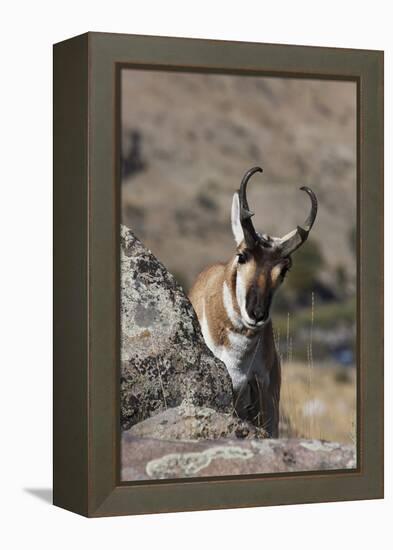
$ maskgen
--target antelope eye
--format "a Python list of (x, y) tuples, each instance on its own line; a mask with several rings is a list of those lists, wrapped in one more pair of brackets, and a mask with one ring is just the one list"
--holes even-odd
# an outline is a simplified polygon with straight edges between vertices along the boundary
[(247, 255), (244, 253), (240, 253), (236, 256), (238, 256), (238, 263), (242, 264), (246, 263), (247, 259)]

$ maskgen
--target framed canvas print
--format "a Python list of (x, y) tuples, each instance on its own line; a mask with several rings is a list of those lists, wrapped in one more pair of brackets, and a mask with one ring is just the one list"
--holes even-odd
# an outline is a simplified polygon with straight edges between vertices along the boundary
[(93, 33), (87, 33), (54, 46), (54, 504), (90, 517), (113, 515), (377, 498), (383, 497), (383, 52)]

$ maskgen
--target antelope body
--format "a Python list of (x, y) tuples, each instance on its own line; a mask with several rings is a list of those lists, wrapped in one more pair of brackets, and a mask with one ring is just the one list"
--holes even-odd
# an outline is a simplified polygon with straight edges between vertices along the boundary
[(232, 228), (236, 243), (236, 254), (225, 264), (215, 264), (200, 273), (191, 290), (189, 296), (198, 318), (206, 344), (215, 355), (224, 362), (231, 377), (234, 391), (234, 402), (236, 411), (239, 416), (265, 428), (270, 437), (278, 437), (281, 368), (273, 337), (273, 329), (270, 317), (270, 309), (274, 294), (283, 281), (292, 263), (291, 254), (304, 243), (317, 215), (317, 200), (310, 188), (301, 187), (311, 198), (311, 211), (303, 227), (299, 227), (281, 239), (257, 233), (253, 226), (246, 195), (247, 183), (252, 175), (263, 170), (257, 166), (246, 173), (237, 192), (233, 196), (231, 216)]

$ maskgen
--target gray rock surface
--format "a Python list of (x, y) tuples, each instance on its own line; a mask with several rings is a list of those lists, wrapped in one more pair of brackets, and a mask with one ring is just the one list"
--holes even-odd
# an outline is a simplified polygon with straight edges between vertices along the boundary
[(122, 481), (234, 475), (331, 470), (356, 468), (356, 460), (355, 447), (316, 440), (282, 439), (245, 440), (195, 441), (169, 441), (134, 437), (128, 432), (124, 432), (122, 438), (121, 477)]
[(214, 440), (222, 438), (246, 439), (253, 438), (258, 439), (266, 437), (266, 431), (238, 418), (231, 413), (220, 412), (208, 407), (196, 407), (185, 400), (180, 406), (168, 409), (133, 426), (127, 433), (132, 436), (169, 440)]
[(197, 406), (206, 406), (222, 412), (230, 412), (232, 408), (232, 388), (230, 379), (224, 364), (213, 356), (205, 345), (195, 313), (187, 297), (174, 278), (158, 260), (141, 243), (128, 228), (122, 225), (121, 232), (121, 422), (123, 430), (157, 413), (179, 405), (184, 399)]

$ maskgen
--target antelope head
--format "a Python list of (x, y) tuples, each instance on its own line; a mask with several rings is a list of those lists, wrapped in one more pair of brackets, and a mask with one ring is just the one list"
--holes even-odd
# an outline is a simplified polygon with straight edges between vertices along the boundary
[(237, 252), (231, 263), (233, 290), (243, 323), (248, 329), (257, 329), (263, 326), (270, 318), (270, 309), (274, 295), (284, 279), (292, 264), (292, 255), (307, 239), (316, 217), (318, 205), (317, 199), (313, 191), (307, 187), (300, 187), (302, 191), (306, 192), (311, 202), (310, 213), (303, 225), (299, 226), (283, 237), (274, 237), (256, 232), (251, 219), (254, 214), (250, 211), (247, 199), (247, 185), (251, 177), (257, 172), (262, 172), (261, 167), (255, 167), (247, 171), (242, 180), (239, 191), (235, 192), (233, 198), (231, 216), (232, 229), (237, 246)]

